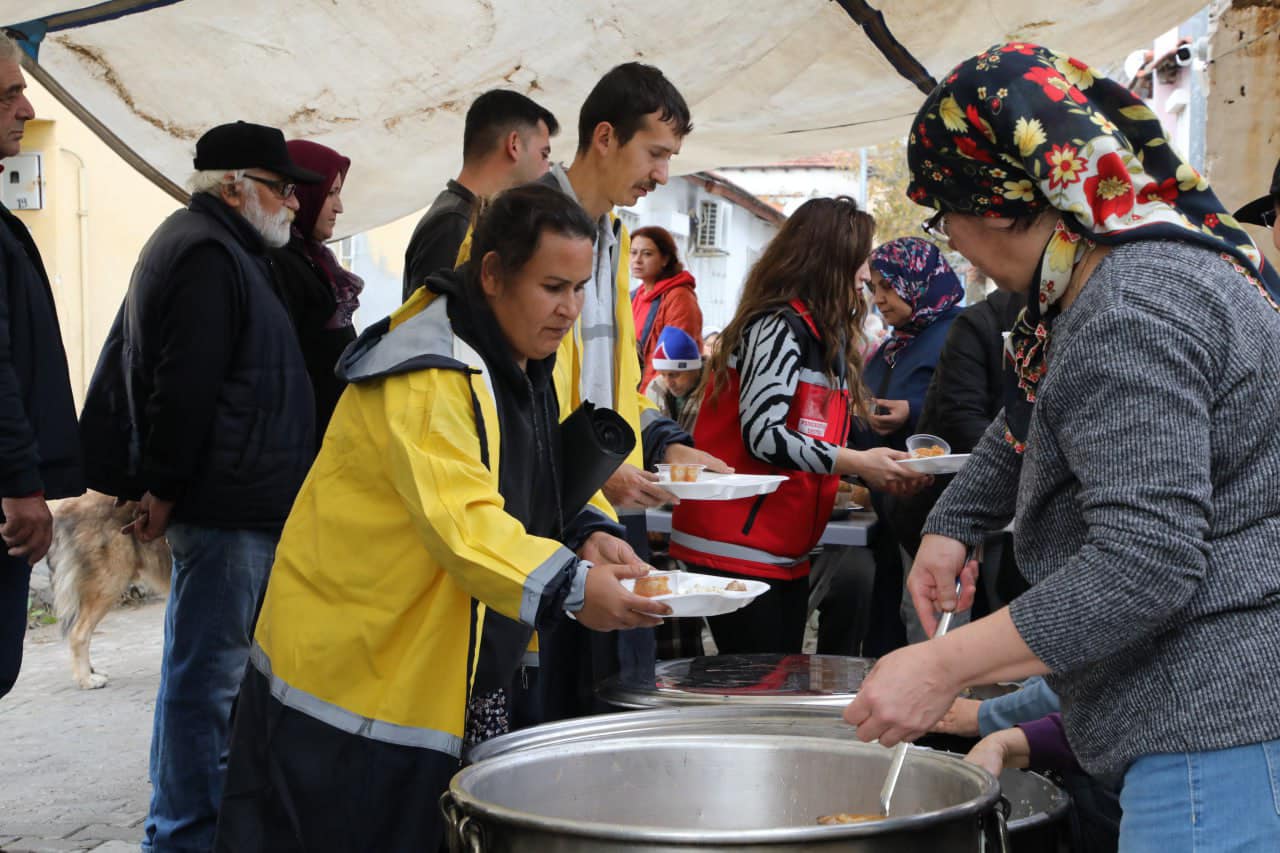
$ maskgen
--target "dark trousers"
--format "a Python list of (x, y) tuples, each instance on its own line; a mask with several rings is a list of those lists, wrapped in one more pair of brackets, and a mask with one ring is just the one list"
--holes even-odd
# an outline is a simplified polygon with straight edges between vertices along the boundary
[(0, 697), (6, 695), (13, 687), (19, 674), (23, 652), (23, 646), (27, 624), (27, 605), (31, 569), (25, 557), (10, 557), (0, 549)]
[(898, 648), (907, 645), (907, 633), (899, 612), (903, 588), (903, 567), (897, 539), (886, 525), (880, 525), (872, 545), (875, 568), (869, 624), (862, 648), (862, 655), (868, 657), (881, 657)]
[[(768, 580), (770, 589), (743, 608), (728, 614), (708, 617), (708, 623), (719, 654), (786, 653), (799, 653), (802, 649), (809, 593), (809, 582), (807, 576), (788, 581)], [(700, 566), (690, 565), (690, 571), (729, 578), (741, 578), (741, 575)]]
[(444, 837), (444, 820), (438, 802), (460, 765), (456, 757), (429, 749), (391, 744), (342, 731), (280, 703), (271, 695), (266, 677), (250, 664), (240, 691), (214, 850), (229, 853), (292, 853), (298, 851), (414, 853), (439, 850)]
[(809, 610), (819, 610), (817, 653), (859, 657), (868, 626), (872, 604), (871, 599), (875, 575), (874, 559), (869, 549), (854, 547), (836, 547), (826, 549), (815, 561), (810, 577)]

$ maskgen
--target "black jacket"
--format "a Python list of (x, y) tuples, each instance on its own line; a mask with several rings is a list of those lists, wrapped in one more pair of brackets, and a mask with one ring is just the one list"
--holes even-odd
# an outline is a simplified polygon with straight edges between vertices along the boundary
[(454, 269), (458, 251), (466, 237), (477, 198), (471, 191), (455, 180), (450, 180), (416, 226), (406, 251), (402, 295), (405, 300), (433, 273), (440, 269)]
[(334, 290), (324, 273), (306, 252), (301, 240), (295, 233), (288, 246), (270, 251), (273, 275), (279, 296), (288, 311), (295, 330), (315, 397), (315, 432), (317, 450), (346, 382), (336, 377), (335, 368), (343, 351), (357, 337), (354, 328), (350, 326), (334, 329), (325, 328), (337, 308)]
[(24, 224), (0, 204), (0, 497), (23, 497), (42, 492), (49, 499), (71, 497), (84, 491), (81, 455), (72, 390), (51, 287), (36, 246)]
[(145, 491), (175, 502), (174, 520), (213, 527), (276, 530), (282, 525), (314, 455), (314, 404), (309, 380), (288, 315), (275, 292), (260, 236), (246, 220), (210, 194), (197, 193), (189, 208), (175, 212), (157, 229), (144, 248), (90, 384), (81, 423), (90, 486), (111, 495), (135, 497)]
[[(1025, 297), (996, 290), (983, 301), (965, 309), (953, 322), (938, 359), (915, 432), (935, 435), (947, 441), (955, 453), (970, 452), (1002, 407), (1004, 362), (1002, 333), (1011, 329), (1025, 302)], [(889, 521), (898, 540), (909, 553), (914, 554), (921, 538), (920, 531), (929, 512), (952, 477), (938, 477), (933, 486), (911, 497), (888, 502)]]
[[(530, 534), (557, 539), (574, 551), (590, 533), (600, 529), (621, 537), (621, 527), (590, 507), (567, 519), (561, 499), (563, 491), (563, 452), (560, 429), (560, 411), (553, 380), (555, 354), (540, 361), (529, 361), (524, 371), (517, 364), (495, 318), (485, 301), (465, 285), (465, 267), (458, 270), (438, 270), (424, 282), (432, 291), (447, 295), (449, 320), (456, 334), (480, 354), (489, 369), (501, 429), (497, 491), (503, 496), (505, 511), (520, 521)], [(532, 636), (531, 628), (491, 610), (486, 613), (473, 692), (478, 695), (509, 687)]]

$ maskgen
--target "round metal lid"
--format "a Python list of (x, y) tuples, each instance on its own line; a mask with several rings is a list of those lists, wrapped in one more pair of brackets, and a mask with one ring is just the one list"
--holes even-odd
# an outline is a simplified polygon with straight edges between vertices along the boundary
[(724, 703), (782, 707), (809, 706), (842, 708), (850, 702), (873, 664), (873, 659), (826, 655), (786, 654), (755, 654), (751, 655), (721, 655), (661, 661), (656, 665), (654, 684), (638, 684), (616, 676), (601, 683), (597, 690), (602, 699), (616, 706), (634, 708), (719, 704)]

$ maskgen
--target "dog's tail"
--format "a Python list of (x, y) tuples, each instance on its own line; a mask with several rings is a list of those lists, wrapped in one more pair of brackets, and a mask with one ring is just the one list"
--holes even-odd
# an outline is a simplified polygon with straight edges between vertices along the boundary
[(65, 639), (79, 618), (80, 600), (78, 585), (78, 575), (81, 569), (75, 558), (75, 550), (64, 540), (72, 534), (69, 522), (56, 513), (53, 520), (52, 539), (46, 558), (51, 575), (54, 593), (54, 608), (62, 635)]

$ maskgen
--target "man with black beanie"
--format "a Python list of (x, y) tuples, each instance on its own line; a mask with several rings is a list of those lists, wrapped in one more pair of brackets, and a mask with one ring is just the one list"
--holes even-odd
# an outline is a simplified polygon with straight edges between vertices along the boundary
[(276, 541), (314, 453), (314, 405), (309, 377), (288, 314), (274, 291), (266, 250), (286, 244), (296, 203), (294, 184), (318, 182), (321, 177), (292, 163), (280, 130), (238, 121), (211, 129), (197, 141), (191, 203), (165, 220), (144, 247), (91, 382), (81, 423), (89, 485), (108, 494), (138, 500), (137, 517), (127, 529), (142, 542), (166, 535), (174, 557), (160, 685), (155, 710), (150, 774), (153, 790), (142, 849), (155, 852), (212, 848), (222, 786), (231, 707), (246, 666), (257, 608), (273, 560)]

